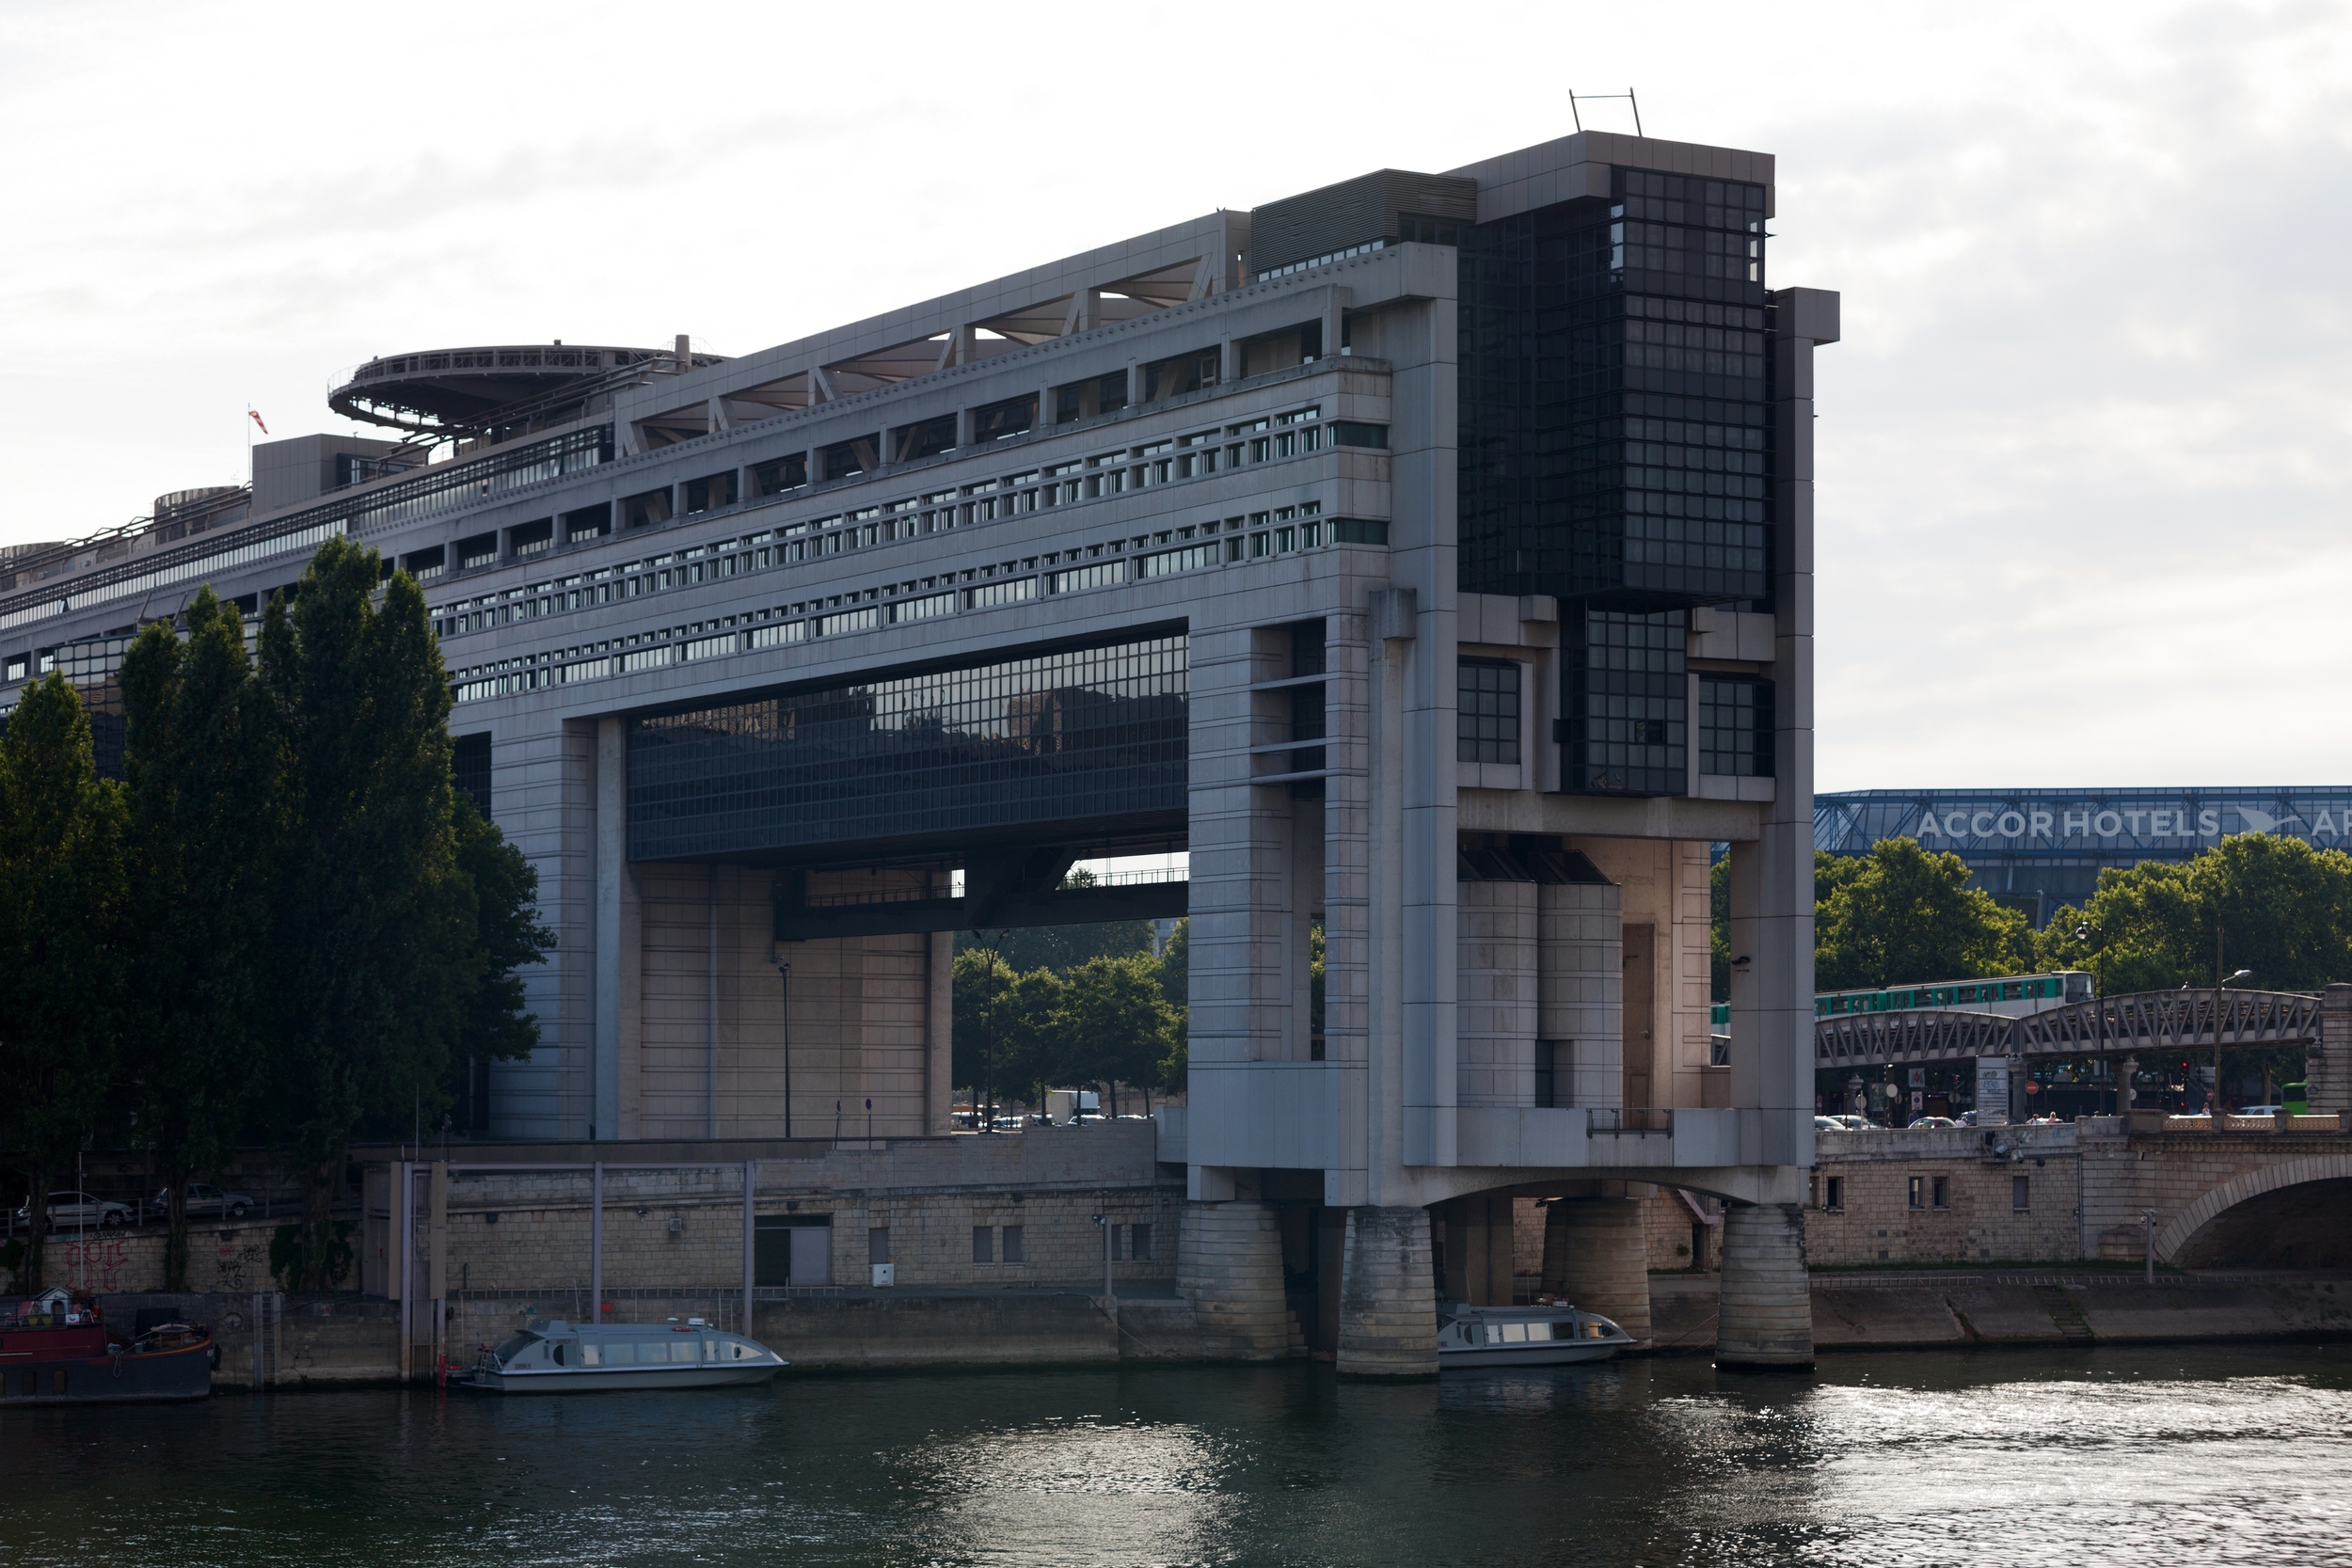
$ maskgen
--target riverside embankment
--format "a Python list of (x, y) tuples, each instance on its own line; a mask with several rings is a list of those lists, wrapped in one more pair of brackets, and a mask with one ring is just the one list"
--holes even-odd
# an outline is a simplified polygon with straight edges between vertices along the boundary
[[(2034, 1270), (1818, 1275), (1811, 1285), (1815, 1346), (1824, 1354), (1858, 1350), (2352, 1340), (2352, 1275), (2310, 1272), (2157, 1276), (2093, 1271)], [(1115, 1322), (1094, 1285), (999, 1290), (846, 1289), (798, 1292), (755, 1303), (753, 1333), (800, 1369), (839, 1370), (1209, 1362), (1224, 1359), (1170, 1282), (1143, 1282), (1120, 1298)], [(355, 1297), (287, 1298), (265, 1292), (177, 1296), (148, 1294), (101, 1297), (110, 1317), (122, 1322), (167, 1310), (214, 1323), (222, 1350), (215, 1388), (319, 1388), (396, 1383), (402, 1376), (397, 1313), (392, 1304)], [(1652, 1276), (1653, 1354), (1703, 1356), (1714, 1348), (1718, 1277), (1710, 1274)], [(450, 1341), (463, 1360), (477, 1344), (496, 1341), (529, 1316), (585, 1316), (568, 1291), (526, 1301), (504, 1293), (453, 1303)], [(614, 1291), (608, 1322), (707, 1314), (732, 1326), (740, 1303), (703, 1292)], [(429, 1361), (412, 1361), (412, 1376), (429, 1376)], [(1301, 1338), (1290, 1355), (1308, 1357)]]

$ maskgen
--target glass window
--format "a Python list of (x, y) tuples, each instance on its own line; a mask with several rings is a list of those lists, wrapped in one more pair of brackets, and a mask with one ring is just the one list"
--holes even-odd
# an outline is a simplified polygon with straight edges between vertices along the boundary
[(1698, 681), (1700, 771), (1704, 774), (1747, 777), (1772, 777), (1773, 770), (1773, 739), (1772, 686), (1771, 682), (1749, 679), (1703, 677)]
[(1907, 1179), (1907, 1207), (1913, 1210), (1920, 1210), (1925, 1208), (1925, 1178), (1918, 1176), (1912, 1176)]
[(1457, 666), (1457, 761), (1475, 763), (1517, 764), (1520, 759), (1521, 664), (1514, 660), (1462, 659)]
[(1575, 611), (1565, 614), (1564, 633), (1569, 640), (1564, 697), (1565, 741), (1562, 786), (1566, 792), (1671, 797), (1686, 792), (1688, 683), (1686, 654), (1687, 614), (1681, 610), (1640, 612), (1585, 609), (1577, 631)]
[(993, 1262), (993, 1227), (982, 1225), (972, 1227), (972, 1261), (977, 1265)]
[(2029, 1210), (2029, 1178), (2025, 1176), (2014, 1176), (2012, 1180), (2012, 1207), (2015, 1212), (2024, 1212)]
[(650, 859), (1120, 816), (1179, 814), (1187, 800), (1186, 638), (1176, 635), (713, 706), (633, 721), (628, 738), (629, 855)]
[(1009, 1225), (1002, 1227), (1003, 1250), (1003, 1260), (1008, 1263), (1019, 1263), (1025, 1261), (1024, 1227), (1018, 1225)]

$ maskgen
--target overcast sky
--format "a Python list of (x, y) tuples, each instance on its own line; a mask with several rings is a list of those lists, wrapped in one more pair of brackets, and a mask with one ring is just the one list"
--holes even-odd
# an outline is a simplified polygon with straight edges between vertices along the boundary
[[(304, 5), (0, 1), (0, 135), (11, 151), (0, 254), (2, 542), (71, 537), (145, 513), (158, 492), (244, 479), (247, 403), (281, 436), (342, 427), (323, 402), (338, 372), (379, 352), (543, 339), (743, 352), (1223, 206), (1240, 209), (1384, 166), (1436, 170), (1566, 133), (1567, 92), (1638, 90), (1649, 133), (1779, 155), (1772, 281), (1843, 291), (1845, 342), (1822, 351), (1819, 389), (1819, 785), (2352, 784), (2352, 532), (2344, 525), (2352, 417), (2352, 8), (2343, 4), (1392, 7), (494, 6), (408, 13)], [(1589, 123), (1629, 130), (1623, 104), (1600, 104)]]

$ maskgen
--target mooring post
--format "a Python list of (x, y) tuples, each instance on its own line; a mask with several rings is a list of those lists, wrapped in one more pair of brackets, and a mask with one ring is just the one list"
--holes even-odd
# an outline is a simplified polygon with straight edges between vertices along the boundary
[(591, 1238), (589, 1322), (600, 1324), (602, 1308), (602, 1260), (603, 1163), (599, 1161), (592, 1164)]

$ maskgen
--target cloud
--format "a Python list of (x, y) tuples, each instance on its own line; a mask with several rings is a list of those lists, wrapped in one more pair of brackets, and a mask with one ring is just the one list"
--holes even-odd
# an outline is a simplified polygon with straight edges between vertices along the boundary
[(1820, 356), (1819, 745), (1821, 785), (2352, 779), (2352, 739), (2323, 721), (2352, 641), (2331, 608), (2352, 586), (2344, 503), (2352, 464), (2352, 312), (2340, 281), (2352, 222), (2352, 10), (2296, 4), (1852, 6), (1624, 8), (1487, 6), (1336, 32), (1317, 14), (1255, 16), (1248, 48), (1293, 70), (1236, 70), (1231, 31), (1060, 3), (1032, 8), (1013, 39), (998, 16), (705, 5), (675, 16), (537, 6), (485, 8), (456, 33), (273, 4), (18, 5), (0, 17), (0, 130), (13, 149), (10, 249), (0, 257), (0, 443), (17, 500), (0, 538), (58, 537), (119, 520), (162, 490), (241, 478), (248, 399), (283, 429), (326, 426), (328, 378), (373, 353), (477, 341), (665, 341), (678, 330), (741, 353), (1221, 206), (1245, 207), (1381, 166), (1441, 168), (1565, 132), (1563, 91), (1638, 87), (1652, 135), (1769, 149), (1780, 159), (1772, 279), (1842, 290), (1846, 340)]

